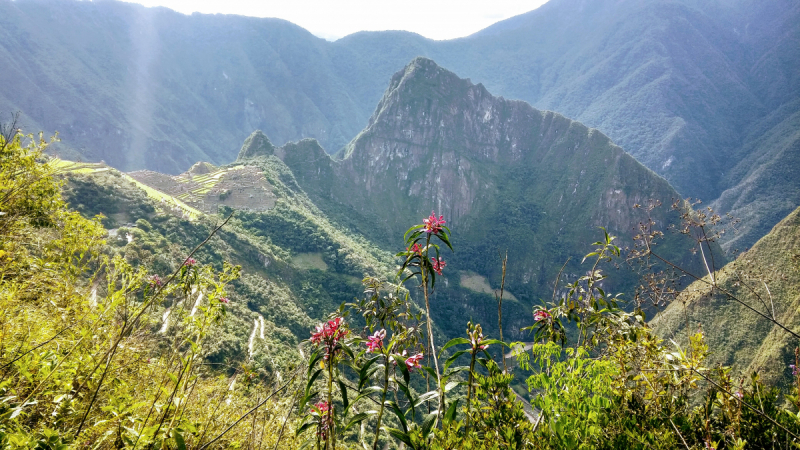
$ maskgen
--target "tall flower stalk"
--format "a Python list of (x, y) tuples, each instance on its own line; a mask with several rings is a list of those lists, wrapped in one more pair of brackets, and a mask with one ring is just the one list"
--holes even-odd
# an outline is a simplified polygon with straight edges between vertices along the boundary
[[(404, 256), (406, 259), (397, 276), (404, 276), (403, 282), (419, 274), (425, 302), (426, 314), (426, 323), (430, 353), (433, 359), (437, 381), (437, 390), (439, 394), (439, 414), (441, 415), (444, 404), (444, 393), (433, 334), (430, 301), (430, 295), (434, 287), (437, 274), (442, 275), (446, 263), (440, 256), (440, 246), (431, 241), (434, 237), (440, 242), (444, 244), (452, 251), (452, 246), (449, 240), (450, 231), (442, 214), (438, 218), (433, 210), (428, 218), (423, 219), (423, 223), (410, 228), (405, 234), (406, 251), (398, 254), (397, 256)], [(424, 242), (424, 247), (420, 244)]]

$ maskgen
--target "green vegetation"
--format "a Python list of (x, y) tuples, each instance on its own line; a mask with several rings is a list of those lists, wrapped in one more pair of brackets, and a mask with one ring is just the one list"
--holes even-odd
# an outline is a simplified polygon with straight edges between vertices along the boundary
[[(797, 365), (794, 348), (798, 346), (797, 338), (781, 329), (780, 324), (786, 324), (791, 331), (797, 332), (800, 277), (800, 208), (786, 217), (750, 249), (716, 272), (712, 278), (707, 275), (689, 285), (667, 308), (652, 320), (651, 325), (659, 335), (685, 343), (687, 333), (702, 328), (708, 344), (714, 351), (709, 354), (709, 361), (733, 367), (732, 376), (748, 377), (756, 371), (764, 381), (777, 384), (786, 383), (786, 375), (791, 372), (790, 365)], [(754, 314), (748, 308), (754, 308), (766, 317)]]
[[(558, 112), (604, 132), (646, 166), (665, 177), (684, 196), (698, 197), (708, 202), (723, 196), (716, 209), (732, 213), (744, 221), (742, 237), (726, 236), (729, 247), (747, 248), (797, 206), (797, 177), (790, 172), (799, 150), (787, 136), (798, 131), (800, 9), (794, 2), (698, 2), (689, 0), (647, 1), (632, 5), (604, 0), (589, 6), (565, 0), (554, 0), (536, 10), (496, 24), (472, 36), (452, 41), (434, 41), (406, 32), (363, 32), (329, 43), (286, 21), (229, 16), (186, 16), (161, 8), (144, 8), (135, 4), (31, 0), (0, 3), (0, 54), (8, 63), (0, 84), (0, 112), (22, 111), (28, 128), (61, 132), (63, 142), (53, 149), (67, 159), (103, 160), (122, 170), (152, 169), (176, 175), (200, 160), (222, 165), (234, 159), (241, 143), (254, 129), (261, 129), (278, 144), (311, 136), (332, 154), (346, 145), (366, 125), (392, 74), (417, 56), (425, 56), (505, 97), (524, 100), (538, 108)], [(41, 28), (41, 17), (60, 17), (57, 24)]]
[[(564, 294), (536, 307), (524, 330), (534, 334), (532, 344), (491, 339), (479, 323), (466, 323), (466, 337), (448, 336), (456, 321), (438, 319), (449, 306), (441, 298), (454, 263), (449, 250), (458, 249), (443, 216), (434, 214), (407, 231), (397, 261), (324, 216), (299, 187), (290, 169), (274, 156), (251, 158), (280, 196), (274, 209), (185, 219), (180, 211), (158, 208), (152, 194), (115, 169), (93, 170), (42, 157), (46, 142), (12, 132), (0, 137), (0, 178), (2, 189), (0, 301), (3, 334), (0, 349), (0, 443), (9, 448), (242, 448), (376, 448), (403, 446), (415, 449), (655, 448), (734, 449), (797, 445), (800, 372), (795, 371), (782, 388), (764, 384), (759, 377), (738, 381), (730, 369), (707, 364), (717, 339), (704, 332), (690, 334), (685, 345), (659, 340), (645, 321), (645, 300), (663, 295), (672, 280), (648, 261), (660, 258), (667, 245), (656, 228), (657, 207), (650, 205), (626, 261), (644, 268), (644, 281), (631, 303), (609, 292), (608, 274), (624, 254), (607, 232), (579, 266), (583, 275), (555, 281)], [(678, 229), (695, 238), (705, 266), (714, 269), (714, 235), (706, 235), (719, 218), (684, 209)], [(798, 237), (796, 212), (778, 230), (774, 242), (786, 243)], [(772, 322), (786, 349), (795, 337), (779, 316), (754, 318)], [(57, 175), (61, 173), (64, 197), (89, 218), (107, 208), (109, 215), (86, 219), (61, 200)], [(397, 262), (397, 285), (379, 279)], [(516, 356), (517, 367), (509, 371), (497, 352)], [(762, 268), (771, 263), (754, 253), (742, 256)], [(791, 288), (777, 284), (772, 295), (789, 296)], [(518, 391), (528, 395), (533, 411), (526, 412)], [(719, 274), (715, 288), (724, 293), (726, 280)], [(366, 275), (362, 286), (352, 282), (355, 272)], [(513, 249), (518, 238), (509, 233), (506, 244)], [(786, 250), (768, 247), (785, 259)], [(506, 335), (518, 331), (505, 322)]]

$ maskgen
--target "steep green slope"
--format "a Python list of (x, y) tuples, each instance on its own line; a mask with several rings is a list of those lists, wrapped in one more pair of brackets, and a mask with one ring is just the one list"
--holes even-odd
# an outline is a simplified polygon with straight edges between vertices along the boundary
[[(297, 361), (297, 347), (317, 322), (344, 302), (351, 301), (363, 291), (360, 281), (364, 274), (387, 276), (392, 262), (388, 255), (370, 246), (363, 240), (344, 233), (328, 221), (308, 200), (292, 181), (287, 168), (274, 158), (262, 161), (261, 175), (271, 186), (274, 197), (264, 196), (262, 200), (271, 202), (272, 207), (235, 212), (231, 221), (193, 257), (200, 263), (221, 267), (224, 260), (242, 266), (242, 277), (231, 285), (229, 311), (232, 317), (214, 340), (215, 344), (206, 358), (212, 362), (229, 366), (232, 370), (242, 364), (269, 372), (285, 370)], [(79, 165), (61, 163), (67, 182), (63, 194), (71, 205), (86, 216), (104, 214), (103, 222), (109, 231), (109, 251), (119, 253), (135, 265), (143, 264), (163, 277), (169, 275), (195, 246), (204, 240), (224, 216), (199, 213), (190, 218), (174, 205), (180, 201), (106, 166), (85, 164)], [(218, 171), (225, 184), (224, 176), (236, 179), (245, 168), (235, 166)], [(220, 209), (228, 215), (233, 209), (222, 205)]]
[[(496, 314), (491, 296), (468, 286), (475, 273), (497, 289), (500, 280), (498, 252), (509, 251), (509, 270), (505, 285), (518, 301), (509, 303), (510, 331), (528, 325), (530, 305), (552, 295), (553, 284), (560, 267), (571, 257), (563, 279), (576, 279), (583, 270), (578, 259), (601, 234), (597, 227), (604, 226), (620, 237), (620, 246), (630, 245), (635, 226), (641, 218), (632, 207), (652, 199), (668, 203), (679, 196), (666, 181), (634, 160), (601, 133), (554, 113), (535, 110), (526, 103), (493, 97), (481, 84), (475, 85), (442, 68), (429, 59), (417, 58), (395, 75), (367, 127), (346, 148), (338, 160), (330, 159), (315, 141), (308, 140), (278, 148), (275, 152), (292, 170), (297, 181), (320, 208), (335, 217), (349, 217), (347, 224), (396, 248), (404, 231), (418, 217), (426, 216), (432, 209), (445, 215), (456, 236), (456, 251), (448, 265), (457, 273), (445, 276), (442, 305), (437, 311), (440, 325), (453, 315), (473, 315), (491, 327)], [(632, 292), (633, 275), (622, 271), (614, 287)], [(656, 212), (660, 224), (673, 220), (662, 212)], [(682, 258), (676, 239), (671, 248), (676, 258)]]
[(800, 177), (800, 99), (784, 106), (754, 126), (742, 150), (745, 158), (726, 174), (725, 179), (732, 187), (724, 191), (718, 199), (713, 202), (714, 209), (728, 213), (742, 220), (742, 224), (735, 233), (728, 234), (723, 242), (724, 248), (743, 250), (768, 233), (772, 226), (796, 208), (800, 197), (800, 186), (796, 183)]
[[(656, 332), (665, 337), (685, 343), (687, 333), (693, 333), (701, 326), (711, 351), (711, 362), (732, 366), (738, 375), (748, 376), (757, 370), (766, 381), (786, 383), (791, 372), (788, 366), (795, 363), (794, 349), (799, 344), (796, 339), (769, 321), (748, 310), (719, 290), (710, 293), (707, 276), (704, 281), (698, 281), (692, 284), (671, 304), (651, 322)], [(800, 209), (795, 209), (750, 249), (715, 274), (718, 286), (754, 308), (782, 323), (796, 333), (800, 332), (800, 296), (797, 291), (800, 284)]]

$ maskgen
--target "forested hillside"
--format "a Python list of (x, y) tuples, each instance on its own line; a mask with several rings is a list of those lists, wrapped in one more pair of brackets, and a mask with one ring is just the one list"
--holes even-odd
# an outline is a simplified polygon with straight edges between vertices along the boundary
[[(201, 159), (217, 164), (231, 161), (241, 142), (253, 129), (261, 129), (279, 144), (308, 137), (317, 139), (330, 154), (337, 151), (363, 128), (392, 73), (416, 56), (427, 56), (464, 77), (484, 83), (495, 94), (527, 101), (537, 108), (555, 111), (599, 129), (648, 167), (665, 177), (684, 196), (700, 197), (707, 202), (723, 196), (716, 205), (724, 213), (733, 212), (743, 219), (742, 234), (726, 238), (728, 247), (746, 248), (798, 204), (793, 165), (771, 163), (779, 152), (791, 160), (797, 153), (798, 69), (800, 6), (790, 0), (715, 2), (631, 0), (621, 1), (554, 0), (536, 10), (494, 25), (465, 39), (433, 41), (405, 32), (356, 33), (331, 44), (285, 21), (228, 16), (185, 16), (162, 8), (150, 9), (123, 3), (56, 0), (28, 0), (0, 3), (0, 51), (8, 64), (0, 77), (0, 109), (23, 112), (27, 128), (61, 132), (64, 157), (103, 160), (124, 170), (147, 169), (179, 174)], [(752, 187), (771, 182), (771, 194)], [(42, 30), (42, 19), (51, 24)]]

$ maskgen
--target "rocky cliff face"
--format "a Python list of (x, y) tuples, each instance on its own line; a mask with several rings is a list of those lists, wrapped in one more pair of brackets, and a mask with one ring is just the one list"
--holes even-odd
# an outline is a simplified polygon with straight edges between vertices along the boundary
[(549, 214), (558, 216), (558, 211), (592, 210), (592, 224), (603, 224), (619, 229), (626, 228), (631, 221), (630, 206), (649, 198), (678, 196), (665, 181), (640, 165), (601, 133), (553, 112), (538, 111), (526, 103), (492, 96), (481, 84), (475, 85), (438, 66), (429, 59), (417, 58), (395, 75), (365, 130), (348, 145), (338, 171), (371, 197), (381, 197), (386, 190), (394, 192), (392, 208), (407, 209), (410, 198), (414, 206), (407, 212), (418, 214), (429, 208), (441, 211), (457, 223), (496, 199), (508, 175), (523, 169), (527, 172), (521, 181), (529, 188), (542, 186), (537, 202)]
[[(552, 112), (536, 110), (526, 103), (492, 96), (481, 84), (474, 84), (442, 68), (429, 59), (417, 58), (395, 75), (365, 129), (332, 160), (316, 142), (308, 140), (282, 147), (275, 152), (292, 170), (298, 182), (323, 210), (337, 212), (349, 225), (367, 234), (371, 228), (388, 247), (397, 249), (403, 232), (432, 210), (445, 215), (455, 234), (456, 252), (451, 258), (453, 270), (474, 271), (494, 282), (499, 276), (498, 251), (509, 251), (510, 270), (506, 285), (524, 304), (552, 293), (552, 283), (559, 268), (570, 257), (583, 256), (598, 237), (602, 225), (620, 237), (618, 244), (625, 246), (640, 218), (632, 207), (654, 198), (667, 204), (680, 196), (664, 179), (642, 166), (600, 132)], [(568, 276), (575, 276), (585, 269), (575, 262), (568, 266)], [(666, 226), (670, 219), (663, 210), (656, 215), (660, 226)], [(631, 276), (621, 276), (619, 287), (632, 283)], [(469, 301), (459, 301), (462, 309), (475, 308)]]

